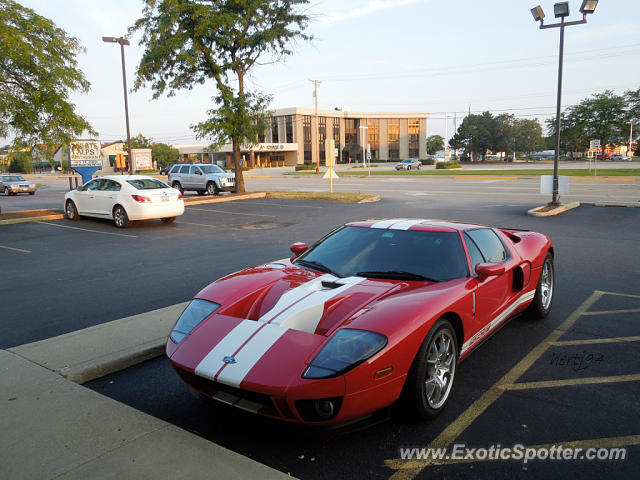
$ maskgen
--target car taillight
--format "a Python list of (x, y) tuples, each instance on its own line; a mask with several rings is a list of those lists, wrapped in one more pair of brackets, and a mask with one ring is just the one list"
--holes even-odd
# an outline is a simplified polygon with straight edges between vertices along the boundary
[(151, 199), (149, 197), (137, 195), (132, 195), (132, 198), (138, 202), (143, 203), (151, 203)]
[(179, 201), (181, 199), (183, 199), (183, 195), (181, 194), (179, 194), (178, 197)]

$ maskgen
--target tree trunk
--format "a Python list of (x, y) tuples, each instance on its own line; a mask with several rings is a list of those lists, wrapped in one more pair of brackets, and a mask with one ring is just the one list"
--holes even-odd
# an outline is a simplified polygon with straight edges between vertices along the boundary
[[(241, 157), (240, 144), (244, 139), (235, 138), (232, 139), (234, 158), (235, 170), (236, 186), (235, 193), (245, 193), (245, 187), (242, 168)], [(239, 88), (238, 93), (241, 97), (244, 93), (244, 80), (242, 72), (237, 72), (238, 78), (238, 84)]]

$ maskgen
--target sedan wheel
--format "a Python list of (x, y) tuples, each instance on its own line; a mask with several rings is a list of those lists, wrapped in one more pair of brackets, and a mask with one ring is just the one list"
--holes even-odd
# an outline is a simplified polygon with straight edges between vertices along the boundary
[(4, 190), (4, 194), (5, 196), (9, 196), (10, 194), (10, 192), (9, 188), (5, 186)]
[(411, 170), (411, 166), (409, 165), (407, 168), (407, 170)]
[(66, 204), (65, 205), (65, 214), (66, 218), (70, 220), (75, 221), (79, 219), (79, 217), (75, 203), (71, 200), (67, 200)]
[(432, 327), (415, 359), (407, 379), (406, 391), (415, 413), (418, 417), (425, 419), (433, 418), (439, 414), (447, 403), (454, 380), (458, 355), (457, 339), (451, 323), (445, 319), (440, 319)]
[(206, 189), (206, 193), (210, 195), (217, 195), (219, 194), (219, 190), (215, 182), (209, 182), (207, 185)]
[(172, 223), (175, 221), (176, 217), (175, 216), (173, 217), (169, 217), (161, 218), (161, 220), (162, 222), (167, 224)]
[(130, 223), (126, 212), (122, 206), (118, 205), (113, 209), (113, 217), (116, 228), (126, 228)]

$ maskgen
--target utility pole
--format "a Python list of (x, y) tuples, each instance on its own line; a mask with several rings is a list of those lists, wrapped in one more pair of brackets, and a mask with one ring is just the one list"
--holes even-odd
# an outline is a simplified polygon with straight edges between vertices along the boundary
[(319, 131), (318, 108), (318, 88), (321, 81), (317, 80), (308, 80), (314, 84), (315, 113), (315, 120), (316, 140), (314, 143), (312, 134), (312, 159), (315, 155), (316, 163), (316, 173), (319, 173)]
[(633, 129), (633, 121), (630, 121), (630, 129), (629, 144), (628, 155), (630, 158), (633, 157), (632, 147)]

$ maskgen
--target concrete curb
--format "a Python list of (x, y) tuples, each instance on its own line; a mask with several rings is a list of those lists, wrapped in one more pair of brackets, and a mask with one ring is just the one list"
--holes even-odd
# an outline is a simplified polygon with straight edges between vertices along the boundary
[(0, 225), (8, 225), (21, 223), (36, 222), (42, 221), (63, 219), (65, 214), (57, 214), (55, 215), (51, 215), (35, 217), (27, 217), (11, 219), (4, 220), (0, 220)]
[(636, 208), (640, 208), (640, 201), (636, 203), (628, 202), (602, 201), (604, 202), (582, 202), (582, 205), (588, 205), (600, 207), (621, 207)]
[(255, 199), (264, 198), (267, 196), (267, 192), (257, 192), (253, 193), (245, 194), (233, 196), (223, 196), (214, 198), (198, 199), (193, 200), (187, 199), (185, 201), (185, 207), (192, 205), (197, 205), (213, 203), (220, 203), (233, 201), (240, 200)]
[(537, 207), (528, 211), (527, 214), (531, 216), (538, 217), (544, 217), (557, 215), (580, 206), (580, 202), (573, 202), (568, 204), (559, 206), (551, 210), (547, 211), (539, 211), (547, 207), (546, 205), (544, 206)]
[(378, 202), (382, 199), (381, 198), (378, 194), (377, 196), (375, 196), (363, 199), (358, 202), (358, 204), (362, 204), (369, 203)]

